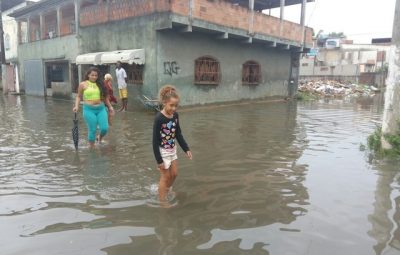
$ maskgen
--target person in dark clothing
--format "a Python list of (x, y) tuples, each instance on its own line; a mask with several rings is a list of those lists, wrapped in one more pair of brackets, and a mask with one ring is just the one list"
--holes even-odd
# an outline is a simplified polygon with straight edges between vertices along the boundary
[(166, 197), (172, 186), (178, 174), (176, 159), (177, 161), (176, 141), (177, 141), (190, 160), (192, 158), (192, 154), (182, 134), (179, 120), (179, 116), (176, 111), (179, 103), (179, 96), (175, 88), (170, 85), (166, 85), (160, 89), (159, 95), (159, 99), (163, 106), (162, 110), (156, 115), (153, 127), (153, 152), (158, 165), (158, 168), (161, 174), (158, 188), (160, 201), (167, 204)]

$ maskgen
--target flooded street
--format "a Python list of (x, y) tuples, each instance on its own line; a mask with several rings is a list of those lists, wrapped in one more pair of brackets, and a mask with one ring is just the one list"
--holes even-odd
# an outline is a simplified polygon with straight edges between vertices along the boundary
[(80, 115), (80, 153), (75, 153), (71, 137), (72, 119), (72, 101), (44, 100), (40, 97), (0, 97), (0, 255), (53, 255), (58, 254), (79, 255), (106, 254), (110, 255), (155, 254), (171, 255), (270, 254), (279, 255), (400, 254), (400, 162), (384, 162), (372, 160), (367, 151), (360, 149), (381, 118), (382, 102), (374, 100), (256, 103), (225, 107), (213, 107), (181, 110), (180, 116), (183, 132), (195, 158), (191, 162), (179, 151), (179, 174), (174, 189), (177, 194), (175, 208), (165, 209), (149, 206), (149, 202), (155, 198), (159, 175), (152, 152), (151, 138), (154, 112), (139, 111), (117, 114), (105, 144), (90, 152), (86, 147), (86, 127)]

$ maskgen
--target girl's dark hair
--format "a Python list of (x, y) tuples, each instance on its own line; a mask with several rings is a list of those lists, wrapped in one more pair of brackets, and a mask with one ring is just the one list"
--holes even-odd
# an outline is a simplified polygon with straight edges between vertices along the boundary
[(87, 71), (84, 77), (84, 81), (89, 80), (89, 76), (92, 72), (96, 72), (98, 75), (98, 79), (97, 77), (96, 83), (99, 89), (100, 89), (101, 97), (103, 100), (108, 94), (107, 89), (105, 89), (104, 85), (100, 78), (100, 70), (98, 68), (94, 67), (90, 67)]
[(166, 102), (171, 98), (178, 98), (179, 100), (179, 96), (177, 91), (175, 87), (171, 85), (165, 85), (160, 89), (159, 94), (159, 100), (161, 103), (165, 103)]

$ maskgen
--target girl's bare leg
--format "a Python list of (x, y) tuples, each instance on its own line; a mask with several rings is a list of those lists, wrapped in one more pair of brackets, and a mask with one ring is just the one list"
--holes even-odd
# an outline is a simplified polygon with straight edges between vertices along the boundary
[(177, 164), (177, 160), (173, 160), (170, 169), (170, 177), (168, 185), (168, 189), (170, 189), (174, 183), (175, 180), (178, 174)]
[(169, 185), (168, 187), (170, 176), (170, 170), (168, 169), (164, 169), (160, 170), (160, 172), (161, 175), (160, 178), (158, 192), (159, 190), (159, 196), (160, 202), (165, 202), (168, 191)]

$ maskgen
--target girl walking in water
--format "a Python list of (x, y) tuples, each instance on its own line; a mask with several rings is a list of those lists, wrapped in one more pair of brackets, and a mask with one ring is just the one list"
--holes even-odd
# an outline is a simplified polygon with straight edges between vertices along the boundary
[(181, 130), (178, 113), (176, 112), (179, 101), (179, 96), (175, 88), (170, 85), (166, 85), (160, 89), (159, 95), (159, 99), (163, 106), (162, 110), (156, 115), (153, 127), (153, 150), (158, 166), (158, 168), (161, 174), (158, 189), (160, 202), (165, 203), (166, 202), (166, 197), (176, 178), (178, 173), (177, 164), (177, 159), (176, 140), (189, 159), (192, 159), (192, 154), (187, 143), (183, 137)]
[(107, 133), (109, 128), (106, 107), (107, 106), (110, 112), (110, 114), (114, 114), (114, 110), (112, 106), (109, 101), (109, 98), (107, 94), (107, 91), (99, 80), (99, 70), (94, 67), (90, 67), (85, 76), (85, 81), (81, 82), (78, 88), (78, 94), (75, 101), (75, 105), (72, 112), (78, 112), (80, 104), (81, 99), (83, 99), (83, 116), (88, 128), (88, 140), (90, 148), (94, 148), (96, 139), (96, 134), (97, 126), (99, 127), (100, 133), (98, 139), (100, 143), (103, 138)]

